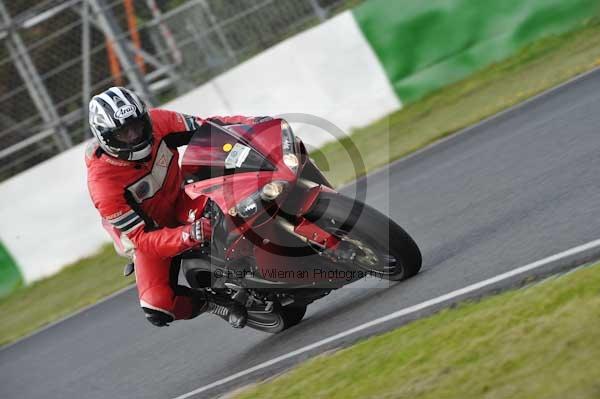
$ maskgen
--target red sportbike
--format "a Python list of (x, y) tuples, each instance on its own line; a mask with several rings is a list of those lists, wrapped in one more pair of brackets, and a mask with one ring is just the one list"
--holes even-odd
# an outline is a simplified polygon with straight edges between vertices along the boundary
[(284, 119), (273, 119), (254, 125), (236, 125), (224, 127), (211, 123), (195, 133), (183, 156), (182, 167), (186, 181), (185, 191), (198, 204), (197, 208), (213, 220), (213, 234), (210, 246), (183, 255), (178, 279), (179, 283), (204, 293), (239, 302), (248, 309), (248, 327), (275, 333), (298, 323), (303, 318), (308, 304), (345, 285), (363, 278), (373, 277), (400, 281), (417, 274), (421, 267), (421, 253), (412, 238), (392, 220), (362, 202), (337, 193), (309, 156), (302, 141), (294, 135), (289, 124)]

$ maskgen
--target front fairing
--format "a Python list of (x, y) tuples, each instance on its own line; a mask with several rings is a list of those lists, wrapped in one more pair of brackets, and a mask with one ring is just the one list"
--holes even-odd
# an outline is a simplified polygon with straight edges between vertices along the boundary
[[(208, 197), (222, 210), (227, 232), (223, 241), (225, 249), (224, 258), (229, 261), (248, 255), (257, 257), (259, 264), (270, 262), (258, 248), (265, 246), (283, 245), (280, 240), (287, 244), (292, 240), (296, 246), (303, 247), (308, 240), (314, 240), (321, 236), (321, 231), (305, 222), (299, 227), (294, 225), (289, 229), (289, 219), (297, 217), (301, 223), (303, 213), (307, 211), (328, 184), (326, 180), (309, 160), (304, 147), (300, 141), (294, 142), (294, 151), (300, 160), (296, 173), (283, 163), (281, 120), (277, 119), (255, 125), (237, 125), (225, 127), (206, 126), (194, 135), (183, 157), (182, 166), (187, 182), (185, 190), (190, 198)], [(244, 219), (237, 212), (239, 204), (260, 192), (265, 185), (273, 181), (286, 182), (285, 191), (274, 200), (256, 201), (257, 213)], [(248, 148), (246, 155), (233, 162), (229, 157), (235, 146)], [(316, 245), (328, 245), (317, 240)], [(303, 179), (298, 183), (299, 176)]]
[(225, 212), (240, 201), (259, 190), (270, 181), (279, 180), (289, 182), (292, 186), (297, 176), (282, 161), (281, 120), (275, 119), (263, 123), (252, 125), (235, 125), (223, 127), (205, 124), (194, 134), (183, 156), (182, 169), (186, 183), (186, 192), (192, 199), (202, 195), (210, 197)]

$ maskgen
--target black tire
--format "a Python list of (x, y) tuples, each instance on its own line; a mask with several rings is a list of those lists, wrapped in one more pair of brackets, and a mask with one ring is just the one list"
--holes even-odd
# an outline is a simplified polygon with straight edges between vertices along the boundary
[[(339, 237), (362, 243), (374, 253), (379, 256), (377, 267), (372, 270), (374, 274), (387, 279), (395, 281), (407, 279), (417, 274), (421, 268), (422, 260), (421, 252), (411, 236), (392, 220), (378, 211), (367, 205), (355, 200), (336, 193), (321, 193), (315, 204), (305, 216), (309, 220), (315, 223), (325, 230)], [(393, 258), (394, 266), (383, 265)], [(389, 225), (389, 230), (381, 227)], [(353, 267), (352, 263), (347, 265)]]
[(296, 306), (289, 305), (275, 310), (271, 313), (260, 313), (249, 311), (248, 314), (247, 327), (273, 334), (278, 333), (299, 323), (305, 315), (307, 309), (306, 305)]
[(298, 306), (291, 305), (282, 308), (281, 311), (285, 324), (285, 328), (288, 328), (297, 324), (302, 320), (305, 314), (307, 309), (307, 305), (296, 305)]

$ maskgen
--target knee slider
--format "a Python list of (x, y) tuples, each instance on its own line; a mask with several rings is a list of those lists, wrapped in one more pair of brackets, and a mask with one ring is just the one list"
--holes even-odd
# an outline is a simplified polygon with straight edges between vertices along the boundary
[(160, 327), (166, 326), (174, 320), (172, 316), (166, 313), (162, 312), (158, 310), (142, 307), (145, 313), (146, 318), (149, 322), (155, 326)]

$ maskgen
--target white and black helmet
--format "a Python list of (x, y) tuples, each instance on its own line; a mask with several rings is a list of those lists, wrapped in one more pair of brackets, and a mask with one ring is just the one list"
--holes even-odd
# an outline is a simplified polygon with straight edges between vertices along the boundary
[(107, 154), (120, 159), (131, 161), (144, 159), (151, 154), (152, 134), (152, 128), (146, 105), (135, 93), (123, 87), (112, 87), (91, 98), (89, 105), (89, 125), (100, 146)]

